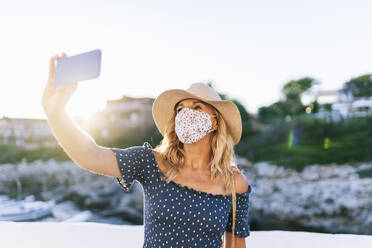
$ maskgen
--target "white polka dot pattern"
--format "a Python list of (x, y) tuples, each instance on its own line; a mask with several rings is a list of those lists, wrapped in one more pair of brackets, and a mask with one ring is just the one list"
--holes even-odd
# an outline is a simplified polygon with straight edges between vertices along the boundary
[[(174, 247), (180, 248), (193, 247), (222, 247), (222, 236), (225, 231), (231, 231), (232, 203), (232, 195), (214, 194), (196, 190), (187, 186), (181, 185), (173, 181), (167, 183), (161, 179), (162, 174), (157, 164), (150, 144), (146, 141), (143, 146), (135, 146), (124, 149), (114, 148), (110, 148), (116, 153), (116, 157), (123, 177), (117, 180), (121, 186), (125, 191), (129, 191), (134, 180), (139, 181), (143, 187), (144, 191), (144, 241), (143, 248)], [(240, 237), (249, 237), (248, 212), (249, 194), (251, 190), (250, 184), (248, 191), (241, 194), (236, 194), (237, 205), (235, 234)]]
[[(236, 200), (237, 201), (236, 205), (235, 226), (235, 235), (236, 235), (240, 237), (245, 237), (249, 236), (250, 227), (248, 222), (249, 218), (249, 194), (251, 191), (251, 187), (250, 184), (247, 192), (248, 194), (237, 195)], [(232, 233), (232, 224), (233, 220), (232, 215), (232, 208), (231, 208), (227, 225), (225, 229), (226, 232)]]
[(119, 168), (122, 174), (122, 178), (116, 178), (121, 187), (126, 191), (129, 192), (134, 180), (136, 180), (142, 184), (142, 185), (147, 184), (145, 180), (149, 174), (150, 168), (150, 156), (149, 151), (152, 155), (151, 150), (152, 150), (147, 142), (142, 146), (134, 146), (127, 148), (123, 149), (117, 148), (109, 148), (115, 153)]

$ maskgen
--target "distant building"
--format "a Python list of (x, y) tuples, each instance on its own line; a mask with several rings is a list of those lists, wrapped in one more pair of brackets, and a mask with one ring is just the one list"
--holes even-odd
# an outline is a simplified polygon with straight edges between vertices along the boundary
[(108, 100), (104, 109), (96, 112), (88, 119), (82, 119), (78, 118), (78, 123), (86, 130), (90, 133), (105, 138), (111, 138), (114, 136), (120, 135), (131, 132), (135, 128), (143, 131), (155, 125), (152, 116), (152, 105), (155, 99), (146, 97), (140, 98), (131, 97), (127, 96), (123, 96), (122, 98), (113, 100)]
[(152, 106), (154, 99), (152, 98), (136, 98), (124, 96), (120, 99), (114, 100), (107, 100), (106, 105), (105, 111), (108, 116), (110, 122), (118, 122), (119, 125), (122, 124), (126, 126), (149, 125), (153, 124), (152, 117)]
[(331, 111), (326, 110), (323, 108), (320, 109), (318, 113), (314, 113), (313, 116), (320, 118), (323, 118), (327, 120), (339, 121), (343, 119), (354, 117), (365, 116), (372, 114), (372, 97), (366, 98), (354, 98), (349, 92), (345, 92), (341, 90), (324, 90), (322, 91), (317, 91), (314, 95), (314, 100), (318, 101), (321, 104), (329, 103), (331, 106)]
[(356, 117), (370, 115), (372, 114), (372, 97), (368, 99), (359, 99), (352, 102), (351, 107), (351, 115)]
[(27, 148), (34, 148), (38, 146), (52, 146), (57, 145), (56, 141), (52, 137), (52, 132), (49, 125), (45, 119), (16, 118), (1, 117), (0, 122), (0, 143), (7, 144), (13, 144), (19, 146), (23, 146)]
[[(137, 98), (124, 96), (120, 99), (106, 101), (105, 109), (98, 111), (89, 118), (85, 119), (80, 117), (74, 117), (75, 121), (87, 132), (94, 137), (97, 135), (104, 138), (111, 138), (116, 135), (120, 135), (123, 133), (130, 133), (135, 128), (140, 130), (144, 130), (155, 125), (152, 116), (152, 110), (153, 98)], [(39, 146), (59, 146), (46, 119), (16, 118), (3, 117), (0, 121), (0, 143), (7, 144), (12, 144), (29, 148), (35, 148)]]

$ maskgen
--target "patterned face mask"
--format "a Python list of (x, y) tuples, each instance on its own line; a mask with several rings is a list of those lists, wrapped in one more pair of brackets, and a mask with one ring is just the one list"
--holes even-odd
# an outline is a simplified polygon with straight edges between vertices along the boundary
[(178, 112), (175, 118), (175, 130), (178, 137), (181, 142), (190, 144), (196, 142), (201, 139), (210, 132), (212, 131), (212, 124), (211, 117), (216, 115), (210, 115), (204, 112), (197, 111), (189, 108), (184, 108)]

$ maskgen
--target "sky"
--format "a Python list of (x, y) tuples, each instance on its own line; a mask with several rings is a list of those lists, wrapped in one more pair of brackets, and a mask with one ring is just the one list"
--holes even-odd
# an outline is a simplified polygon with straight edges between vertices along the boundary
[(280, 90), (286, 82), (308, 76), (312, 77), (321, 82), (320, 90), (336, 90), (353, 77), (372, 72), (372, 0), (314, 0), (310, 1), (282, 0), (230, 1), (212, 0), (145, 1), (139, 0), (43, 1), (39, 0), (25, 1), (0, 1), (0, 28), (1, 32), (0, 61), (0, 116), (28, 118), (46, 118), (41, 102), (43, 91), (48, 78), (49, 60), (53, 55), (65, 52), (70, 56), (95, 49), (102, 49), (101, 76), (96, 79), (79, 82), (78, 87), (67, 104), (66, 111), (72, 115), (87, 116), (105, 107), (106, 101), (120, 98), (124, 95), (135, 97), (156, 97), (166, 89), (186, 89), (194, 82), (212, 82), (216, 90), (242, 102), (248, 111), (254, 115), (259, 107), (268, 105), (282, 98)]

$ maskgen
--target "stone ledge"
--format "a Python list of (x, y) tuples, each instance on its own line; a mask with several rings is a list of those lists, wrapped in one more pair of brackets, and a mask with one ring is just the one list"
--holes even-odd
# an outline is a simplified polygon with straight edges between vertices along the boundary
[[(117, 225), (89, 222), (62, 223), (56, 222), (18, 222), (0, 221), (1, 247), (14, 248), (55, 248), (78, 247), (100, 248), (109, 246), (116, 247), (122, 247), (141, 248), (143, 244), (143, 239), (144, 225), (138, 225), (133, 226), (127, 225)], [(331, 248), (371, 248), (372, 236), (365, 235), (343, 234), (329, 234), (305, 232), (277, 231), (251, 231), (250, 236), (246, 238), (246, 243), (247, 247), (274, 248), (315, 248), (320, 248), (324, 247)]]

